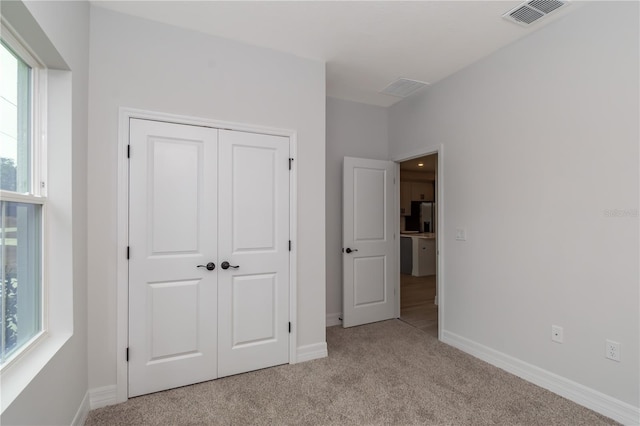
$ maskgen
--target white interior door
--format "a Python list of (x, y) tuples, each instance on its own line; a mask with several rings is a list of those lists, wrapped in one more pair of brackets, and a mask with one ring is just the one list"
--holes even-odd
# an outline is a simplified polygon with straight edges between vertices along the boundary
[(394, 191), (394, 162), (345, 157), (343, 179), (343, 327), (349, 327), (393, 318), (395, 314), (395, 283), (394, 276), (396, 268), (394, 237), (394, 213), (396, 213)]
[(220, 130), (219, 191), (219, 262), (228, 261), (231, 267), (219, 270), (219, 350), (218, 373), (220, 377), (289, 362), (289, 138), (234, 131)]
[[(217, 129), (206, 128), (132, 119), (130, 123), (130, 210), (129, 311), (129, 397), (212, 379), (217, 376), (217, 216)], [(200, 266), (210, 262), (216, 262), (215, 271)]]

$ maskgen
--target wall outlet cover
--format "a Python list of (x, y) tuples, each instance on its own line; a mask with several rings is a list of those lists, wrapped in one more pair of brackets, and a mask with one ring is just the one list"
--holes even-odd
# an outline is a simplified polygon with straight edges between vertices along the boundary
[(620, 362), (620, 343), (618, 342), (613, 341), (609, 340), (606, 340), (606, 351), (605, 355), (607, 359), (610, 359), (614, 361)]

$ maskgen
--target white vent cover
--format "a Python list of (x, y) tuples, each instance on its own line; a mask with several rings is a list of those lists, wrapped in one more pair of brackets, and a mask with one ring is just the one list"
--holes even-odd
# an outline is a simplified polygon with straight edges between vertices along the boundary
[(551, 0), (532, 0), (522, 4), (503, 15), (504, 18), (516, 23), (527, 26), (551, 13), (567, 4), (567, 1)]
[(381, 93), (397, 97), (405, 98), (416, 91), (430, 84), (420, 81), (402, 78), (400, 78), (395, 81), (391, 83), (380, 92)]

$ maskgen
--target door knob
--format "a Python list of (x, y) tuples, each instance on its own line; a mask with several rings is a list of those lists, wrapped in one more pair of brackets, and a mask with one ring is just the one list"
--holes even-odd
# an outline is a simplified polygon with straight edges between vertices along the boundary
[(346, 253), (356, 252), (359, 250), (357, 249), (353, 249), (347, 248), (346, 251)]
[(222, 269), (234, 268), (235, 269), (239, 268), (239, 265), (235, 266), (234, 265), (230, 265), (229, 262), (226, 261), (222, 262), (221, 265), (220, 265)]
[(208, 265), (197, 265), (197, 268), (203, 267), (210, 271), (215, 269), (215, 264), (212, 262), (210, 262), (206, 264)]

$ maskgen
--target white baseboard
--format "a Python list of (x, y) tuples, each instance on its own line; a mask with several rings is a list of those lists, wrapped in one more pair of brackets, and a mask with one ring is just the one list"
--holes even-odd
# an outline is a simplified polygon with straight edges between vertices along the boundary
[(578, 383), (505, 354), (443, 329), (442, 334), (442, 341), (486, 362), (570, 400), (576, 403), (629, 426), (640, 424), (640, 408), (636, 407)]
[(89, 393), (88, 390), (85, 394), (83, 399), (72, 421), (71, 426), (83, 426), (86, 420), (90, 410)]
[(343, 315), (340, 313), (333, 313), (331, 314), (327, 314), (326, 317), (326, 327), (334, 326), (338, 325), (342, 325), (342, 320), (339, 318)]
[(98, 388), (90, 389), (89, 393), (90, 397), (90, 409), (100, 408), (105, 406), (112, 405), (117, 403), (117, 389), (116, 385), (111, 385)]
[(297, 348), (297, 362), (303, 362), (323, 358), (328, 356), (326, 341), (322, 343), (320, 343), (303, 346)]

